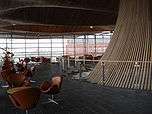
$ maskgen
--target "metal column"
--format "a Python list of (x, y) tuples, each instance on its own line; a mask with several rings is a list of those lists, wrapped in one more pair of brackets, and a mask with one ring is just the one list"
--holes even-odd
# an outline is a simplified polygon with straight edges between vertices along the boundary
[(84, 46), (84, 50), (83, 63), (85, 67), (85, 61), (86, 57), (85, 59), (86, 51), (86, 35), (84, 35), (84, 44), (83, 42)]
[(102, 77), (103, 81), (102, 79), (103, 83), (103, 87), (105, 84), (105, 64), (106, 63), (102, 62), (102, 75), (103, 79)]
[(75, 38), (76, 38), (74, 34), (74, 64), (75, 62), (74, 67), (76, 67), (76, 51)]
[(50, 35), (50, 61), (52, 64), (52, 39)]
[(62, 70), (65, 70), (65, 66), (64, 53), (64, 36), (62, 36), (62, 47), (63, 51), (62, 62)]
[(24, 44), (25, 48), (25, 58), (26, 56), (26, 33), (25, 35), (25, 40), (24, 38), (25, 42), (25, 46)]
[(8, 35), (7, 33), (6, 42), (6, 52), (8, 48), (8, 47), (7, 43)]
[(39, 33), (37, 37), (38, 43), (38, 57), (39, 55)]
[[(11, 40), (11, 53), (12, 51), (12, 42), (13, 34), (11, 29), (11, 38), (10, 36)], [(13, 30), (13, 26), (12, 24), (12, 28)]]
[(97, 54), (96, 49), (96, 43), (97, 45), (96, 40), (96, 35), (94, 35), (94, 46), (95, 44), (94, 48), (95, 48), (94, 52), (94, 56), (98, 56), (95, 54)]

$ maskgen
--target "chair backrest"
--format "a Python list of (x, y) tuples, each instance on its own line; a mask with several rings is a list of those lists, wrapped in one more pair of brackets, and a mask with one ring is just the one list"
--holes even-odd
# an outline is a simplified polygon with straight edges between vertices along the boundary
[(52, 77), (50, 81), (45, 81), (40, 85), (40, 89), (42, 93), (51, 94), (49, 93), (54, 94), (55, 94), (59, 92), (61, 88), (63, 77), (59, 75), (56, 75)]
[(7, 82), (10, 87), (19, 87), (23, 85), (25, 80), (26, 80), (26, 75), (24, 74), (27, 74), (23, 72), (16, 74), (18, 73), (14, 73), (9, 70), (2, 70), (1, 73), (3, 80)]
[(7, 70), (2, 70), (1, 73), (2, 79), (7, 82), (11, 79), (10, 78), (11, 70), (9, 70), (5, 69)]
[(60, 91), (63, 79), (63, 77), (59, 75), (56, 75), (52, 77), (51, 82), (50, 92), (51, 94), (55, 94), (59, 92)]
[(53, 78), (52, 76), (51, 82), (51, 86), (56, 85), (60, 88), (61, 86), (63, 77), (59, 76), (54, 76)]
[(20, 74), (10, 75), (10, 82), (8, 83), (11, 83), (13, 87), (20, 87), (24, 85), (26, 78), (26, 76), (22, 73), (18, 73)]
[(46, 93), (49, 92), (51, 85), (52, 84), (48, 81), (46, 81), (42, 82), (42, 84), (40, 85), (40, 89), (42, 93)]
[(39, 100), (40, 96), (40, 90), (39, 88), (29, 87), (18, 87), (16, 88), (10, 89), (6, 92), (9, 94), (9, 97), (14, 105), (18, 108), (23, 110), (27, 110), (35, 107)]

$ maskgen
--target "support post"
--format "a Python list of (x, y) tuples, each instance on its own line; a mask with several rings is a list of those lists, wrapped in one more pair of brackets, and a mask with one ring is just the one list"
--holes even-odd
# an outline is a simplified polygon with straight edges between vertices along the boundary
[(103, 83), (103, 87), (105, 84), (105, 64), (106, 63), (102, 62), (102, 75), (103, 79), (102, 77), (103, 81), (102, 79)]

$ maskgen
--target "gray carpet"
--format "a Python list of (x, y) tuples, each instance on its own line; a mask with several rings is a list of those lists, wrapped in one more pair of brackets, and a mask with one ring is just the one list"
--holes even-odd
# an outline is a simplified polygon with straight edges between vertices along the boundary
[[(39, 103), (35, 108), (30, 110), (28, 114), (152, 114), (152, 96), (151, 92), (139, 91), (123, 89), (117, 88), (103, 87), (93, 84), (86, 82), (83, 80), (72, 80), (68, 77), (64, 77), (64, 79), (61, 91), (58, 95), (55, 96), (55, 100), (58, 101), (59, 105), (53, 104), (54, 103), (46, 104), (41, 104), (46, 101), (47, 101), (47, 95), (42, 94)], [(6, 90), (1, 88), (0, 91), (0, 114), (25, 114), (25, 112), (19, 109), (15, 108), (9, 99), (6, 93)], [(50, 78), (52, 72), (50, 71), (51, 67), (48, 65), (41, 65), (38, 69), (33, 78), (33, 80), (37, 80), (37, 83), (34, 83), (33, 86), (37, 86), (44, 80), (46, 80)], [(60, 69), (55, 65), (55, 67), (53, 64), (52, 68), (56, 69)]]

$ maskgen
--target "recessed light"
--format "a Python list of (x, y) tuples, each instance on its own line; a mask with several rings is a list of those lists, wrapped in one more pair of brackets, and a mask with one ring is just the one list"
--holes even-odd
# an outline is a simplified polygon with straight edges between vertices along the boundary
[(90, 26), (91, 30), (93, 27), (94, 26)]

